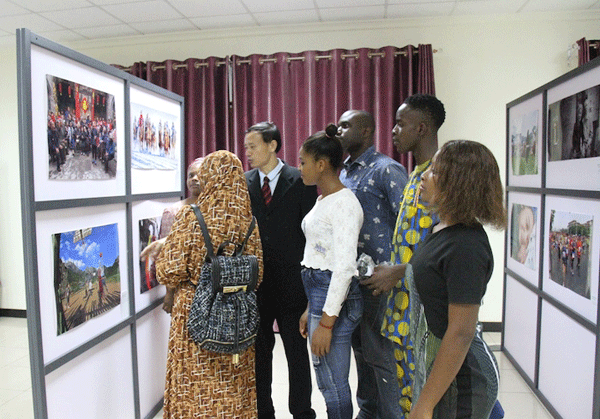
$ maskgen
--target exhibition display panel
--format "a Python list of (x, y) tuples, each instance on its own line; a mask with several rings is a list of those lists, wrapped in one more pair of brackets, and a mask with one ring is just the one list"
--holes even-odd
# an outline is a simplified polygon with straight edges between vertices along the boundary
[(161, 409), (170, 318), (161, 308), (166, 289), (156, 281), (153, 260), (140, 261), (140, 252), (159, 237), (161, 216), (165, 208), (182, 199), (185, 189), (183, 174), (184, 154), (183, 98), (113, 67), (71, 50), (23, 29), (18, 29), (17, 34), (21, 190), (28, 329), (35, 419), (96, 417), (125, 418), (151, 418)]
[(600, 339), (598, 298), (600, 275), (600, 59), (596, 59), (507, 104), (507, 164), (506, 168), (508, 224), (505, 242), (503, 329), (502, 349), (554, 417), (567, 419), (600, 418)]

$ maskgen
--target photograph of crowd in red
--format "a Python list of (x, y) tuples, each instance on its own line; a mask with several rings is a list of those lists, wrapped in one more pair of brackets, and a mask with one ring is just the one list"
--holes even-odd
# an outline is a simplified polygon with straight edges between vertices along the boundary
[(78, 180), (98, 180), (115, 178), (116, 174), (117, 145), (115, 115), (115, 100), (113, 95), (67, 80), (50, 75), (46, 75), (48, 95), (47, 130), (49, 172), (49, 179)]

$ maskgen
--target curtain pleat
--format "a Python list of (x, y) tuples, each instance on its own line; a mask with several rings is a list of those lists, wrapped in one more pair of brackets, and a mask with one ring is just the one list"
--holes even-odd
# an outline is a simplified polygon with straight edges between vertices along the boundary
[(589, 42), (584, 38), (586, 37), (582, 38), (576, 42), (579, 48), (578, 49), (578, 66), (580, 66), (588, 62), (590, 59)]
[(190, 163), (197, 157), (206, 155), (215, 150), (228, 148), (229, 128), (229, 104), (227, 92), (228, 87), (226, 59), (214, 57), (203, 59), (195, 59), (191, 58), (184, 61), (168, 60), (161, 62), (149, 61), (145, 63), (135, 63), (127, 70), (132, 74), (184, 97), (185, 103), (184, 117), (185, 121), (185, 135), (186, 165)]
[[(367, 110), (374, 115), (376, 123), (375, 143), (378, 150), (395, 158), (412, 171), (412, 156), (398, 156), (391, 140), (391, 131), (395, 123), (395, 112), (406, 97), (415, 93), (435, 93), (433, 66), (433, 53), (431, 45), (419, 45), (418, 54), (414, 46), (409, 46), (402, 48), (390, 46), (378, 49), (364, 48), (353, 50), (308, 51), (296, 54), (280, 53), (270, 55), (232, 56), (233, 85), (233, 151), (242, 157), (244, 133), (247, 128), (257, 122), (268, 121), (276, 123), (282, 132), (283, 144), (279, 156), (289, 164), (297, 164), (298, 150), (305, 139), (331, 122), (335, 123), (344, 111), (351, 109)], [(244, 155), (242, 161), (248, 167)]]
[(246, 129), (256, 123), (266, 120), (275, 123), (282, 133), (283, 143), (279, 156), (289, 164), (297, 165), (299, 147), (309, 135), (324, 129), (328, 123), (336, 123), (343, 112), (350, 109), (365, 110), (372, 113), (376, 121), (375, 144), (377, 149), (401, 162), (410, 172), (414, 166), (411, 155), (398, 155), (391, 140), (396, 110), (407, 97), (415, 93), (435, 94), (432, 47), (428, 44), (419, 44), (418, 49), (411, 45), (401, 48), (390, 46), (377, 49), (363, 48), (351, 50), (307, 51), (299, 53), (282, 52), (269, 55), (232, 56), (223, 58), (191, 59), (184, 61), (168, 60), (161, 62), (134, 63), (127, 71), (135, 75), (183, 96), (185, 100), (186, 154), (187, 164), (197, 157), (219, 149), (227, 149), (240, 157), (245, 168), (249, 169), (243, 143)]

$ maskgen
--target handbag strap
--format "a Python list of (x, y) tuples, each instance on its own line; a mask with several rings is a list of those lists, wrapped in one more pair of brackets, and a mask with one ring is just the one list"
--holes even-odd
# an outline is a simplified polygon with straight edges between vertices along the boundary
[[(213, 247), (208, 231), (206, 224), (201, 212), (196, 204), (190, 204), (199, 222), (202, 232), (207, 250), (207, 258), (211, 258), (211, 260), (215, 256)], [(249, 228), (243, 241), (241, 244), (236, 244), (236, 249), (235, 256), (242, 256), (244, 250), (248, 240), (252, 233), (255, 227), (256, 219), (253, 215)], [(224, 249), (227, 245), (233, 243), (229, 241), (226, 241), (220, 245), (217, 252), (217, 255), (221, 255)]]
[(202, 214), (200, 210), (196, 204), (191, 204), (191, 208), (192, 208), (197, 218), (201, 228), (207, 250), (207, 258), (214, 259), (214, 251), (211, 239), (204, 219)]
[(241, 244), (236, 246), (236, 256), (242, 256), (243, 252), (248, 241), (255, 227), (256, 222), (256, 218), (253, 216), (248, 230), (244, 239), (242, 243)]

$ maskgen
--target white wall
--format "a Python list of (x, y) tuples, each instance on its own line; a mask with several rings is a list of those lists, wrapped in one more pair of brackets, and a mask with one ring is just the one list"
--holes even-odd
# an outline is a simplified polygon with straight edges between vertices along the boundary
[(0, 152), (0, 280), (2, 284), (0, 291), (0, 308), (17, 309), (25, 309), (25, 287), (23, 261), (23, 248), (21, 214), (18, 128), (18, 115), (16, 57), (16, 51), (14, 45), (0, 47), (0, 84), (2, 88), (0, 99)]
[[(436, 94), (446, 105), (447, 119), (440, 131), (441, 142), (461, 138), (482, 141), (493, 151), (504, 175), (505, 157), (505, 107), (507, 103), (567, 72), (567, 47), (580, 38), (600, 39), (600, 13), (595, 12), (533, 15), (411, 19), (380, 22), (370, 21), (347, 23), (303, 25), (288, 25), (284, 27), (241, 29), (221, 31), (202, 31), (198, 34), (166, 35), (121, 38), (99, 42), (79, 42), (66, 45), (71, 48), (104, 62), (128, 65), (137, 61), (196, 58), (231, 55), (269, 54), (281, 51), (294, 52), (339, 48), (380, 47), (388, 45), (403, 46), (409, 44), (429, 43), (438, 51), (434, 56)], [(6, 247), (21, 246), (18, 202), (7, 206), (3, 198), (0, 202), (0, 223), (10, 216), (13, 233), (9, 244), (4, 231), (0, 243), (0, 277), (4, 283), (10, 281), (0, 302), (1, 308), (24, 308), (24, 287), (21, 251)], [(504, 257), (504, 233), (489, 232), (497, 265), (481, 311), (481, 321), (502, 321), (502, 269)], [(10, 174), (16, 181), (12, 188), (0, 182), (0, 196), (18, 196), (17, 159), (17, 144), (9, 146), (10, 156), (0, 153), (2, 168), (10, 162)], [(11, 111), (2, 113), (5, 131), (14, 133), (4, 141), (17, 141), (16, 94), (12, 92), (1, 105)], [(1, 68), (0, 79), (13, 92), (16, 78), (14, 70)]]

